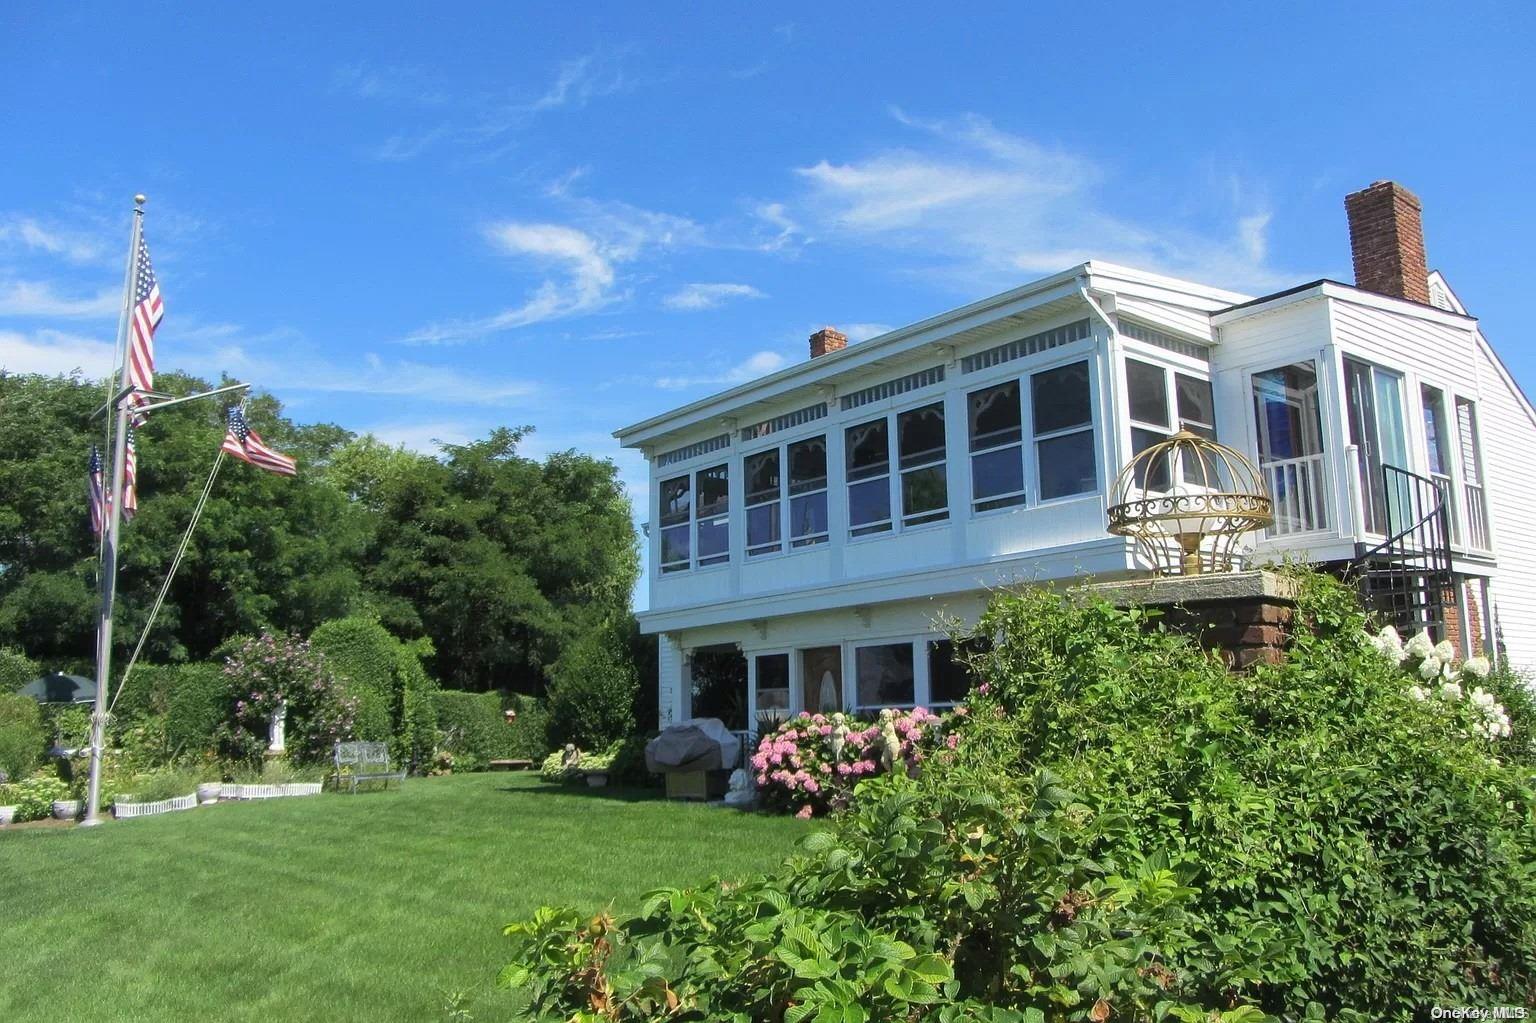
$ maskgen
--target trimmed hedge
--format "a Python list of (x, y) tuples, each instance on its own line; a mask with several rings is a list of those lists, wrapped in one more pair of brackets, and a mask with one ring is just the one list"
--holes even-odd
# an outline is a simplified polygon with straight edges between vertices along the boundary
[(45, 749), (45, 735), (39, 705), (30, 697), (9, 693), (0, 693), (0, 769), (6, 780), (19, 780), (28, 777), (42, 759)]
[(324, 622), (310, 635), (311, 646), (324, 655), (333, 670), (346, 681), (348, 692), (358, 700), (355, 729), (358, 739), (390, 742), (391, 758), (415, 773), (430, 761), (434, 751), (437, 725), (435, 707), (429, 696), (438, 687), (422, 666), (420, 645), (401, 642), (372, 617), (353, 616)]
[[(453, 755), (455, 770), (483, 770), (492, 759), (527, 759), (537, 763), (543, 759), (549, 746), (545, 736), (547, 713), (541, 702), (534, 698), (520, 694), (474, 693), (443, 690), (432, 694), (441, 737), (440, 748)], [(517, 721), (509, 726), (504, 720), (505, 709), (517, 710)]]
[(573, 743), (583, 750), (604, 749), (635, 731), (634, 703), (639, 685), (634, 664), (630, 657), (626, 639), (615, 634), (613, 629), (600, 627), (586, 631), (570, 644), (551, 668), (549, 693), (550, 741), (556, 746)]
[(166, 717), (166, 739), (172, 754), (198, 752), (213, 749), (221, 725), (229, 718), (232, 704), (230, 685), (221, 665), (209, 661), (174, 665), (138, 665), (130, 676), (114, 711), (119, 723), (125, 726), (154, 715)]
[(0, 648), (0, 694), (15, 693), (24, 686), (42, 675), (41, 667), (21, 652), (12, 648)]

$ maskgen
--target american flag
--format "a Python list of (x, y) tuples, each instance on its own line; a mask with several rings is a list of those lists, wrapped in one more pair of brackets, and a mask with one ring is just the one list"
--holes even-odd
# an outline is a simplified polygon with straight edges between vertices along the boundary
[(247, 424), (242, 408), (237, 406), (229, 409), (227, 430), (222, 446), (222, 451), (234, 457), (266, 470), (289, 476), (296, 476), (296, 460), (267, 447), (261, 439)]
[(136, 443), (133, 428), (127, 430), (125, 445), (124, 476), (122, 514), (125, 521), (131, 520), (136, 513), (138, 505), (137, 500), (136, 477), (137, 470)]
[(98, 447), (92, 446), (89, 459), (88, 495), (92, 532), (99, 535), (104, 527), (106, 511), (102, 464)]
[[(133, 303), (127, 359), (129, 384), (137, 389), (131, 400), (136, 406), (148, 400), (143, 393), (152, 389), (154, 376), (154, 333), (164, 314), (160, 290), (152, 266), (146, 244), (141, 233), (135, 261)], [(136, 416), (136, 421), (142, 421), (142, 416)]]

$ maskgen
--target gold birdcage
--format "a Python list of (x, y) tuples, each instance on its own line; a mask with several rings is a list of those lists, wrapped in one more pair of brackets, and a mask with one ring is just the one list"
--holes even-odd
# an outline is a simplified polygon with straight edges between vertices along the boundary
[(1240, 538), (1273, 522), (1273, 504), (1256, 469), (1241, 453), (1183, 429), (1169, 439), (1142, 450), (1121, 471), (1110, 493), (1108, 531), (1134, 539), (1140, 552), (1160, 575), (1186, 575), (1237, 570), (1241, 565)]

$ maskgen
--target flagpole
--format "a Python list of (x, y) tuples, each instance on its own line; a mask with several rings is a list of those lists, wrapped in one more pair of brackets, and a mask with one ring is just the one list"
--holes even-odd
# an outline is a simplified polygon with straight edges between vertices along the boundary
[(111, 481), (100, 550), (100, 605), (98, 621), (96, 689), (91, 725), (89, 777), (85, 815), (81, 826), (93, 826), (100, 823), (99, 814), (102, 762), (104, 753), (116, 576), (129, 409), (126, 392), (130, 386), (129, 362), (127, 356), (128, 324), (133, 297), (134, 271), (142, 229), (144, 194), (134, 196), (135, 206), (118, 339), (118, 356), (120, 360), (120, 383), (113, 436), (113, 416), (108, 416), (108, 437), (113, 450), (111, 462)]

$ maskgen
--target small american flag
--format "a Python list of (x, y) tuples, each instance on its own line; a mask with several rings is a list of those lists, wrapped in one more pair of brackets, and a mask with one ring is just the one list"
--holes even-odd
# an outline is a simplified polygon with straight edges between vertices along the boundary
[[(135, 406), (148, 400), (143, 393), (152, 389), (154, 377), (154, 333), (164, 314), (161, 295), (146, 244), (141, 233), (134, 268), (134, 286), (128, 350), (128, 383), (138, 390), (130, 399)], [(136, 416), (136, 421), (142, 421), (142, 416)]]
[(227, 430), (222, 446), (222, 451), (236, 458), (266, 470), (284, 475), (295, 476), (297, 466), (294, 458), (280, 453), (266, 446), (258, 434), (249, 428), (242, 409), (237, 406), (229, 409)]
[(106, 511), (102, 464), (98, 447), (92, 446), (89, 459), (88, 490), (89, 507), (92, 531), (99, 536), (103, 528)]
[(131, 426), (127, 432), (125, 444), (124, 476), (122, 514), (125, 521), (130, 521), (136, 513), (138, 507), (136, 482), (137, 464), (135, 435)]

